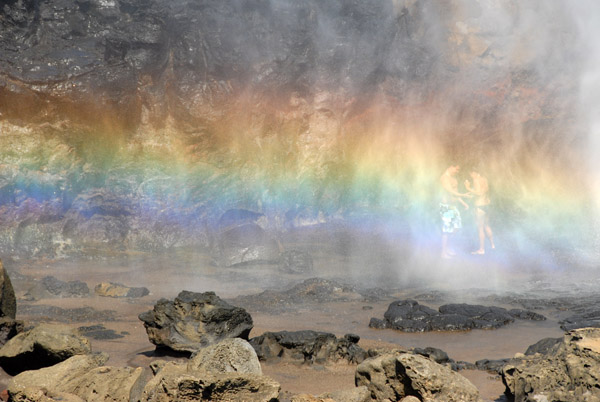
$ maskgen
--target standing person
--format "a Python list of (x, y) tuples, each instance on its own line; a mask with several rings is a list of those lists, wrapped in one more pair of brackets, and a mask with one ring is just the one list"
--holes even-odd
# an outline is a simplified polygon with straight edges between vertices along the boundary
[(465, 187), (470, 193), (476, 197), (474, 202), (475, 208), (474, 214), (476, 219), (479, 242), (479, 249), (470, 254), (485, 255), (485, 243), (486, 235), (489, 240), (492, 250), (495, 246), (493, 239), (493, 233), (489, 223), (489, 208), (491, 201), (490, 202), (488, 180), (475, 170), (471, 170), (470, 174), (472, 181), (472, 185), (467, 179), (465, 182)]
[(448, 243), (450, 235), (454, 233), (462, 227), (462, 223), (460, 213), (456, 205), (459, 203), (467, 210), (469, 208), (467, 203), (462, 199), (472, 196), (468, 193), (460, 193), (458, 190), (458, 182), (456, 176), (460, 170), (460, 165), (454, 164), (447, 168), (440, 178), (441, 190), (440, 214), (442, 221), (442, 244), (441, 257), (445, 259), (451, 258), (454, 254)]

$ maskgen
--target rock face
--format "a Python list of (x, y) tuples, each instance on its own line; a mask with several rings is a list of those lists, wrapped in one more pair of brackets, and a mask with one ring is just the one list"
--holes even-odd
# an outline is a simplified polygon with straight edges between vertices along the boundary
[(301, 251), (295, 250), (290, 250), (282, 253), (280, 257), (279, 266), (280, 271), (287, 273), (302, 274), (307, 273), (311, 273), (313, 270), (313, 260), (310, 254)]
[(360, 338), (356, 335), (348, 334), (342, 338), (338, 338), (333, 334), (308, 330), (291, 332), (286, 331), (276, 332), (267, 332), (250, 340), (251, 344), (255, 349), (260, 360), (268, 362), (281, 359), (298, 361), (304, 363), (311, 364), (315, 363), (322, 364), (344, 360), (355, 363), (361, 363), (366, 357), (366, 352), (357, 344)]
[(150, 293), (148, 289), (144, 287), (131, 287), (118, 283), (103, 283), (97, 284), (93, 291), (99, 296), (120, 298), (122, 297), (135, 298), (144, 297)]
[(600, 379), (600, 329), (594, 328), (584, 328), (567, 332), (561, 342), (547, 349), (547, 354), (538, 353), (510, 361), (504, 366), (502, 376), (506, 389), (505, 393), (517, 401), (529, 402), (546, 401), (583, 401), (590, 402), (600, 400), (600, 391), (598, 387)]
[(224, 339), (238, 337), (247, 340), (253, 325), (252, 318), (243, 308), (231, 306), (220, 298), (213, 292), (198, 293), (183, 291), (172, 301), (161, 299), (156, 303), (153, 310), (139, 315), (140, 320), (144, 323), (150, 341), (158, 347), (164, 347), (181, 352), (193, 352)]
[(357, 367), (355, 379), (356, 386), (365, 386), (369, 389), (372, 401), (396, 401), (408, 396), (414, 396), (421, 400), (445, 402), (480, 402), (479, 393), (475, 386), (462, 376), (445, 367), (419, 355), (399, 353), (383, 355), (365, 360)]
[(408, 299), (392, 302), (384, 314), (384, 321), (373, 317), (368, 326), (375, 328), (390, 328), (408, 332), (443, 331), (480, 329), (488, 329), (497, 328), (513, 322), (517, 318), (536, 320), (545, 320), (544, 316), (533, 312), (516, 309), (508, 310), (500, 307), (462, 304), (448, 304), (439, 307), (438, 312), (413, 300)]
[(72, 356), (91, 353), (91, 348), (88, 340), (80, 336), (73, 330), (68, 327), (55, 325), (41, 324), (31, 330), (18, 334), (7, 342), (0, 350), (0, 365), (7, 373), (14, 375), (26, 370), (33, 370), (50, 366), (63, 361)]

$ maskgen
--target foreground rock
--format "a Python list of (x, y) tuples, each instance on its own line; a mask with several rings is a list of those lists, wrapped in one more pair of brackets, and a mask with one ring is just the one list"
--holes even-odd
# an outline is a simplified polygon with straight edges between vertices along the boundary
[[(55, 400), (96, 402), (113, 401), (137, 401), (141, 402), (194, 401), (202, 400), (219, 401), (276, 401), (281, 387), (278, 383), (255, 372), (255, 366), (259, 364), (255, 354), (252, 364), (243, 369), (243, 362), (249, 355), (243, 354), (234, 358), (222, 358), (217, 351), (224, 351), (232, 346), (236, 350), (251, 350), (250, 346), (242, 340), (228, 340), (215, 347), (201, 358), (198, 355), (188, 363), (157, 361), (152, 364), (151, 369), (126, 367), (117, 368), (103, 365), (109, 357), (105, 354), (75, 356), (52, 367), (21, 373), (11, 380), (8, 390), (11, 401), (38, 402)], [(237, 368), (233, 372), (223, 366), (224, 361), (228, 362), (225, 366)]]
[(360, 339), (358, 335), (348, 334), (341, 338), (337, 338), (334, 334), (309, 330), (290, 332), (286, 331), (276, 332), (267, 332), (250, 340), (260, 360), (264, 361), (285, 360), (293, 360), (311, 364), (315, 363), (322, 364), (344, 360), (354, 363), (361, 363), (366, 357), (366, 352), (357, 344)]
[(387, 354), (365, 360), (357, 367), (355, 379), (356, 386), (365, 386), (369, 389), (372, 401), (397, 401), (410, 396), (416, 397), (423, 401), (456, 402), (481, 402), (477, 388), (466, 378), (454, 372), (449, 368), (436, 363), (422, 356), (404, 353), (398, 354)]
[(383, 320), (372, 318), (369, 324), (370, 327), (379, 329), (390, 328), (408, 332), (445, 331), (498, 328), (511, 323), (516, 319), (545, 320), (544, 316), (533, 312), (517, 309), (507, 310), (501, 307), (463, 304), (448, 304), (439, 307), (438, 311), (420, 304), (414, 300), (407, 299), (392, 302), (385, 313)]
[(124, 298), (136, 298), (143, 297), (149, 294), (149, 290), (144, 287), (131, 287), (118, 283), (104, 282), (97, 285), (94, 289), (95, 294), (105, 297)]
[(505, 393), (517, 401), (529, 402), (550, 401), (578, 401), (591, 402), (600, 400), (600, 329), (594, 328), (585, 328), (571, 331), (567, 333), (559, 344), (544, 348), (546, 354), (537, 353), (510, 361), (503, 368), (502, 379), (506, 387)]
[(182, 291), (173, 301), (162, 299), (156, 303), (153, 310), (139, 315), (139, 319), (143, 321), (150, 341), (158, 347), (163, 347), (180, 352), (195, 352), (201, 348), (218, 342), (224, 339), (238, 337), (247, 340), (253, 325), (252, 317), (242, 308), (233, 306), (222, 300), (213, 292), (198, 293), (186, 291)]
[(76, 355), (87, 354), (91, 353), (90, 343), (87, 339), (78, 335), (75, 331), (68, 327), (59, 325), (42, 324), (28, 331), (18, 334), (7, 342), (0, 350), (0, 365), (7, 373), (14, 375), (26, 370), (34, 370), (56, 364)]
[(202, 370), (214, 373), (239, 373), (256, 374), (261, 375), (262, 371), (257, 354), (251, 344), (244, 340), (239, 338), (230, 338), (213, 345), (201, 349), (192, 356), (187, 369), (194, 370)]

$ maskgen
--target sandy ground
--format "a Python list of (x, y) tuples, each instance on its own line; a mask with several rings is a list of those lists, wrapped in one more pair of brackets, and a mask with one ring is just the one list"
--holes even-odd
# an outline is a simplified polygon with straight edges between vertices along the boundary
[[(353, 258), (343, 253), (320, 249), (313, 253), (315, 260), (315, 272), (304, 275), (281, 274), (274, 265), (221, 268), (211, 265), (209, 256), (200, 252), (183, 252), (158, 256), (134, 255), (117, 259), (16, 261), (4, 258), (7, 271), (22, 274), (24, 279), (13, 280), (19, 305), (48, 305), (71, 308), (88, 306), (98, 310), (112, 310), (116, 312), (117, 320), (104, 322), (95, 321), (71, 323), (73, 327), (100, 324), (125, 336), (112, 340), (91, 340), (93, 351), (105, 351), (110, 355), (109, 366), (146, 366), (155, 358), (177, 359), (173, 357), (157, 356), (137, 315), (152, 308), (157, 299), (164, 297), (172, 299), (183, 289), (197, 292), (214, 291), (224, 299), (261, 292), (266, 289), (285, 289), (310, 277), (324, 277), (367, 286), (379, 285), (391, 290), (395, 298), (406, 298), (433, 289), (446, 296), (441, 299), (423, 303), (435, 308), (444, 303), (480, 300), (482, 296), (527, 288), (525, 284), (535, 283), (539, 274), (506, 267), (499, 261), (466, 259), (444, 265), (436, 262), (434, 258), (420, 261), (417, 268), (404, 273), (400, 267), (408, 264), (406, 260), (396, 260), (388, 247), (373, 251), (376, 258), (365, 255)], [(556, 319), (550, 312), (547, 322), (519, 321), (497, 330), (477, 330), (465, 332), (438, 332), (410, 334), (392, 330), (379, 330), (368, 328), (370, 317), (382, 318), (391, 300), (372, 302), (352, 301), (302, 305), (293, 310), (276, 313), (249, 310), (255, 325), (250, 337), (269, 331), (310, 329), (331, 332), (340, 337), (349, 332), (361, 335), (359, 345), (366, 349), (373, 347), (436, 347), (446, 351), (452, 359), (474, 362), (480, 359), (497, 359), (511, 357), (543, 338), (563, 336)], [(280, 382), (285, 392), (317, 394), (354, 387), (355, 366), (345, 363), (317, 366), (282, 363), (278, 364), (263, 364), (264, 373)], [(82, 280), (90, 287), (91, 295), (85, 298), (52, 298), (28, 302), (22, 297), (36, 280), (50, 274), (63, 281)], [(483, 371), (460, 371), (477, 386), (485, 401), (502, 401), (504, 388), (499, 377)], [(116, 282), (136, 287), (145, 286), (151, 291), (150, 295), (136, 299), (100, 297), (92, 291), (100, 282)], [(18, 313), (17, 318), (29, 322), (52, 321), (53, 317), (43, 317)], [(1, 372), (0, 385), (5, 386), (11, 377)], [(423, 271), (428, 263), (435, 264), (435, 270)], [(428, 283), (427, 278), (437, 278)]]

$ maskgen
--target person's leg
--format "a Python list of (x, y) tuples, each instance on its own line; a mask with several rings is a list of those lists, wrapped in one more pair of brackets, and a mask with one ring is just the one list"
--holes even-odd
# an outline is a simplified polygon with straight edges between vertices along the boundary
[(478, 254), (480, 255), (485, 254), (485, 212), (479, 208), (476, 208), (475, 213), (478, 237), (479, 242), (479, 246), (478, 250), (472, 252), (472, 254)]
[(495, 249), (495, 245), (493, 239), (493, 233), (491, 228), (489, 224), (489, 217), (487, 213), (485, 215), (485, 233), (490, 242), (491, 248), (494, 249)]

